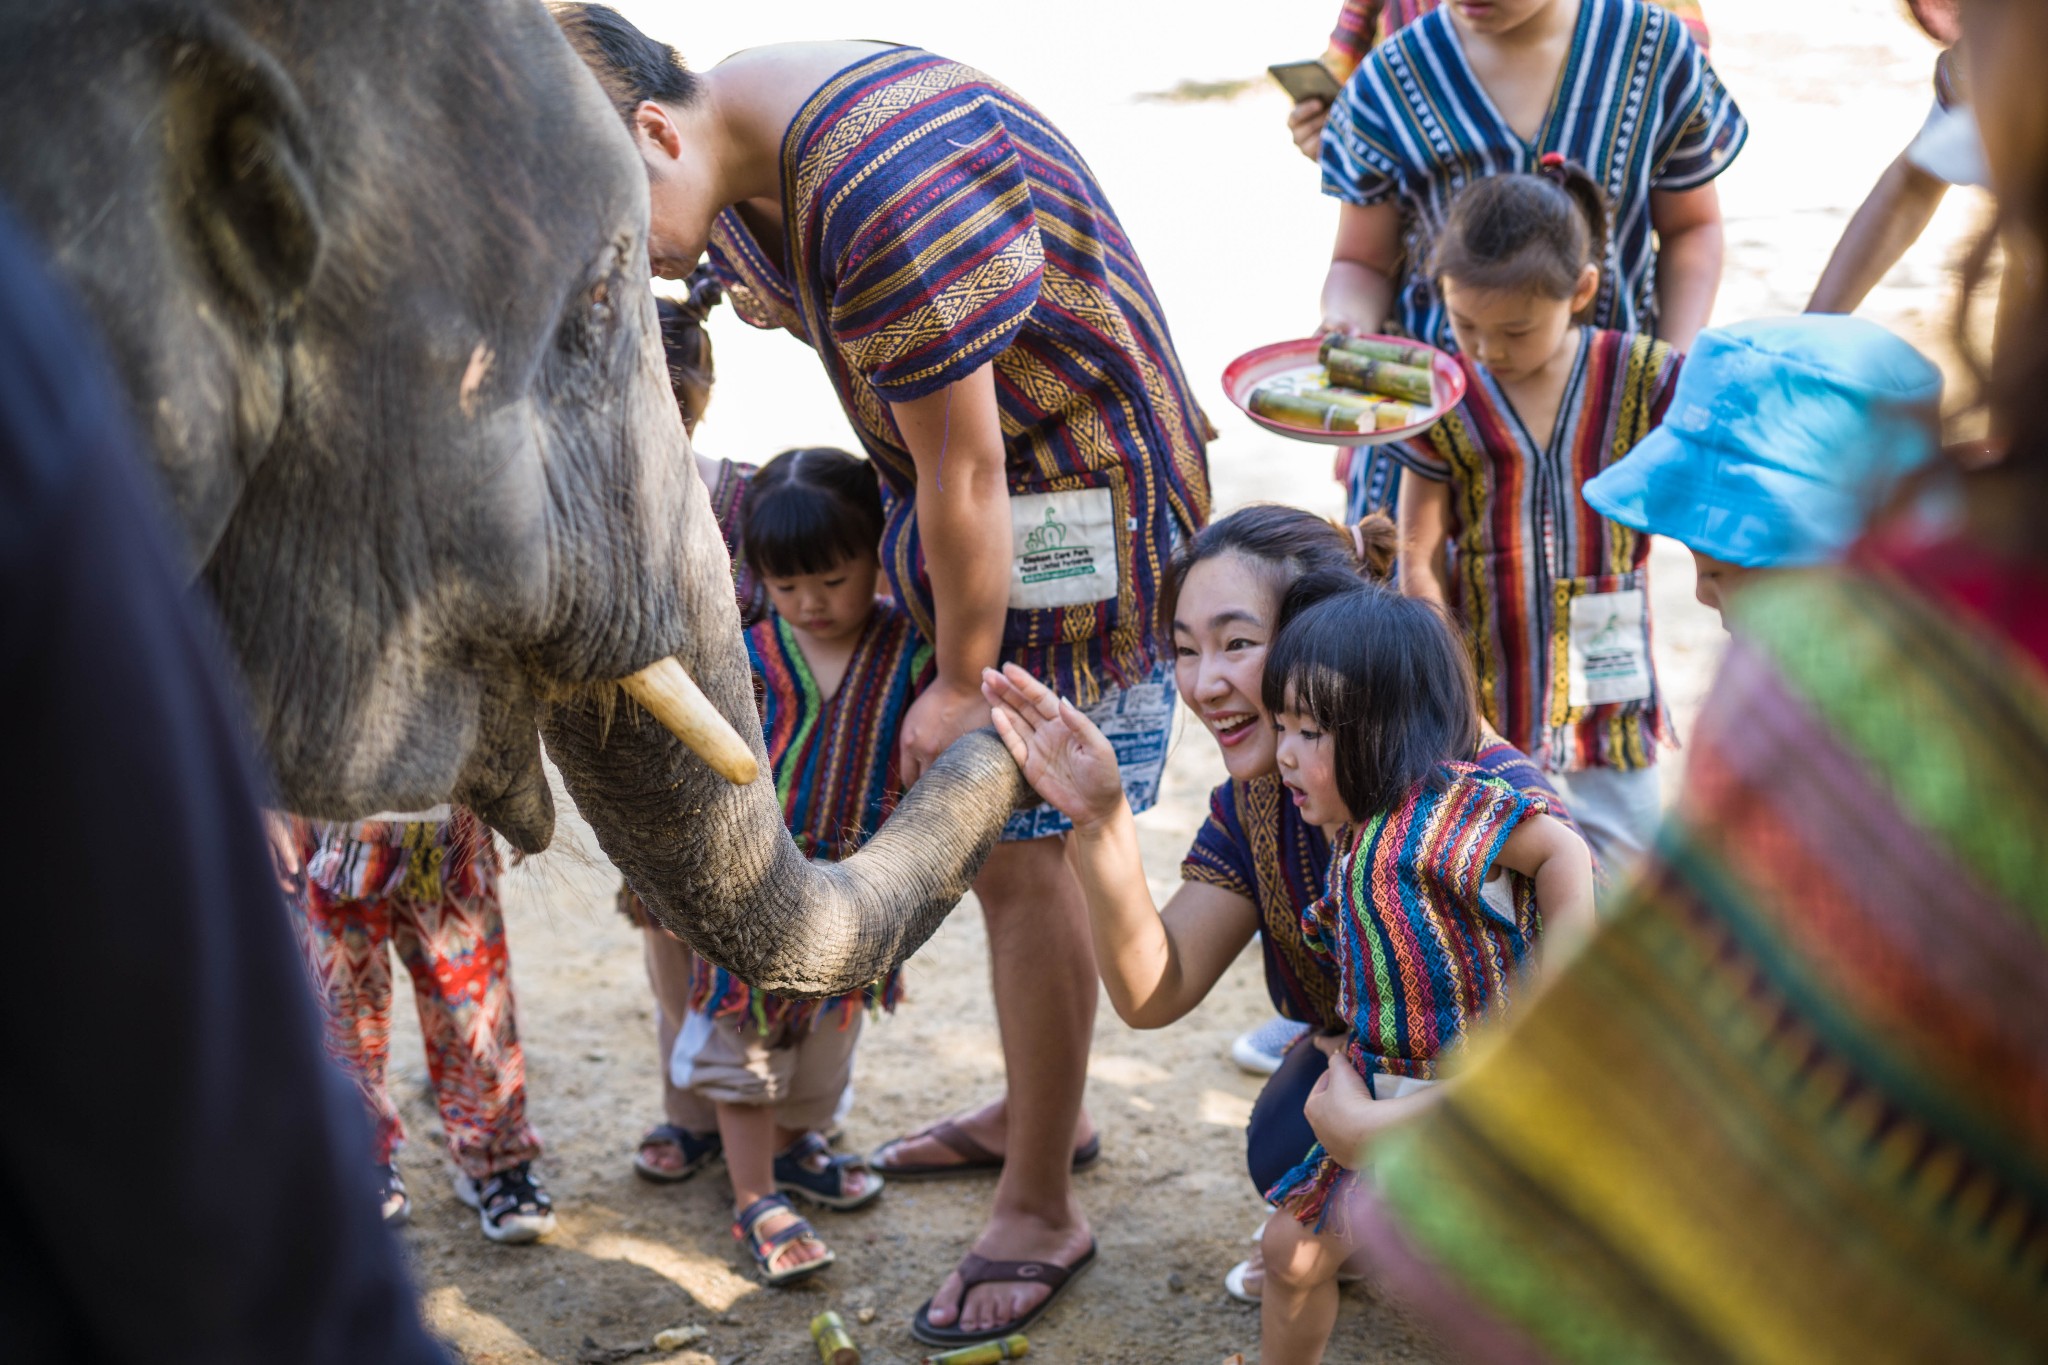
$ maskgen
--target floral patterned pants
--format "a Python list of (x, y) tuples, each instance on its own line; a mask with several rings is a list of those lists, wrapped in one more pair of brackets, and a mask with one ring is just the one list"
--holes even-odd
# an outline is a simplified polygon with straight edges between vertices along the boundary
[(464, 1173), (479, 1180), (539, 1155), (541, 1140), (527, 1120), (523, 1054), (518, 1036), (494, 857), (475, 858), (471, 873), (364, 899), (337, 896), (310, 880), (294, 904), (299, 937), (324, 1012), (326, 1049), (356, 1082), (373, 1119), (377, 1162), (389, 1165), (405, 1130), (386, 1083), (393, 990), (392, 949), (411, 975), (432, 1086), (451, 1154)]

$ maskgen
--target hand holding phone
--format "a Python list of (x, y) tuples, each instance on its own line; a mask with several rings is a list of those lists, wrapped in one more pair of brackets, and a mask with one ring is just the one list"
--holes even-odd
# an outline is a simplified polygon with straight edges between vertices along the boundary
[(1326, 104), (1333, 102), (1341, 92), (1342, 84), (1319, 59), (1273, 64), (1268, 69), (1269, 73), (1296, 103), (1307, 100), (1319, 100)]

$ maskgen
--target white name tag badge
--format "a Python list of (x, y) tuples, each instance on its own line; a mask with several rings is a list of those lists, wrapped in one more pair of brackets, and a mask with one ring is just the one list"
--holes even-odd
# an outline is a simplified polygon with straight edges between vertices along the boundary
[(1653, 693), (1645, 592), (1638, 588), (1613, 592), (1584, 594), (1571, 598), (1568, 642), (1569, 706), (1576, 708), (1647, 699)]
[(1013, 560), (1009, 605), (1011, 610), (1032, 610), (1080, 605), (1115, 599), (1118, 595), (1118, 554), (1124, 531), (1116, 516), (1113, 493), (1105, 487), (1052, 493), (1011, 495), (1010, 502), (1013, 537)]

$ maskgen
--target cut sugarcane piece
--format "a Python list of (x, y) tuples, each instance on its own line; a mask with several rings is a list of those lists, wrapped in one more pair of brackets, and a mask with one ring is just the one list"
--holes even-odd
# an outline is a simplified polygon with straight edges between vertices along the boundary
[(1402, 427), (1414, 420), (1414, 409), (1407, 403), (1333, 388), (1315, 387), (1295, 388), (1270, 382), (1256, 386), (1249, 398), (1250, 411), (1271, 421), (1328, 431), (1362, 433)]
[(1432, 357), (1428, 348), (1413, 344), (1351, 336), (1340, 333), (1332, 333), (1323, 339), (1320, 350), (1320, 357), (1326, 365), (1330, 351), (1336, 350), (1394, 364), (1429, 370), (1432, 365)]
[(1331, 347), (1324, 355), (1324, 363), (1332, 386), (1387, 396), (1427, 407), (1433, 403), (1432, 377), (1429, 370), (1371, 358)]

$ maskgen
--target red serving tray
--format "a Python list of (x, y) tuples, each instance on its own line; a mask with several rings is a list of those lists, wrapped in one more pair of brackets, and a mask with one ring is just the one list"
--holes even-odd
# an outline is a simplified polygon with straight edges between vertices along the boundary
[[(1466, 389), (1465, 373), (1455, 357), (1430, 347), (1433, 386), (1436, 402), (1423, 417), (1405, 426), (1367, 433), (1336, 432), (1272, 420), (1251, 411), (1248, 403), (1253, 389), (1267, 380), (1290, 372), (1319, 369), (1320, 337), (1270, 343), (1247, 352), (1228, 364), (1221, 378), (1227, 397), (1255, 423), (1281, 436), (1317, 444), (1339, 446), (1365, 446), (1385, 444), (1421, 435), (1462, 399)], [(1375, 336), (1368, 338), (1412, 346), (1419, 344), (1405, 338)]]

